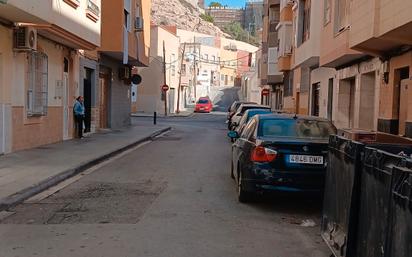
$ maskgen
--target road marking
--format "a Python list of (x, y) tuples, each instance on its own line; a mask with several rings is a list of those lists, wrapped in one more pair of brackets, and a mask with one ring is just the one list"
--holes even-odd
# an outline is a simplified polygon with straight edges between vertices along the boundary
[[(58, 184), (38, 194), (33, 196), (25, 201), (23, 203), (37, 203), (45, 199), (79, 180), (84, 176), (88, 175), (114, 161), (119, 159), (144, 146), (152, 142), (156, 139), (165, 135), (170, 132), (170, 130), (160, 134), (156, 136), (151, 140), (146, 141), (134, 147), (129, 149), (106, 160), (82, 172), (77, 175), (65, 180)], [(0, 214), (0, 220), (2, 218)]]

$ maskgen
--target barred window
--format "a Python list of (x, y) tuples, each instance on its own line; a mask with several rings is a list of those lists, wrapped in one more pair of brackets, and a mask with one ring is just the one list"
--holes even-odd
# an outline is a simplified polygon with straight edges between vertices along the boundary
[(47, 115), (48, 91), (48, 58), (46, 54), (38, 52), (33, 52), (28, 54), (28, 78), (27, 101), (26, 110), (28, 116), (43, 116)]

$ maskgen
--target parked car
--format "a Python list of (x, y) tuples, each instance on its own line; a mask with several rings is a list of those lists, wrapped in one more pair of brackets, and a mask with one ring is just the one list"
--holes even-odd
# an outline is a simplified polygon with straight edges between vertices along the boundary
[(261, 105), (257, 104), (241, 104), (236, 111), (234, 115), (233, 115), (229, 124), (229, 130), (233, 130), (233, 127), (236, 127), (239, 123), (240, 120), (245, 112), (250, 109), (267, 109), (269, 110), (272, 109), (268, 106)]
[(228, 128), (230, 128), (231, 120), (232, 116), (234, 115), (241, 104), (258, 104), (254, 102), (240, 101), (234, 101), (230, 107), (229, 107), (228, 111), (227, 120), (228, 124)]
[(237, 139), (232, 147), (232, 154), (231, 175), (237, 182), (238, 201), (245, 202), (251, 200), (256, 194), (271, 191), (302, 192), (311, 192), (318, 193), (323, 191), (324, 185), (324, 178), (327, 164), (328, 142), (329, 136), (336, 133), (336, 128), (330, 121), (315, 117), (280, 114), (255, 115), (247, 124), (240, 135), (235, 130), (228, 133), (231, 138)]
[[(254, 116), (260, 114), (270, 114), (272, 110), (268, 109), (248, 109), (243, 115), (239, 122), (240, 123), (235, 126), (232, 126), (232, 130), (236, 131), (239, 135), (240, 135), (243, 129), (249, 120)], [(233, 138), (232, 141), (233, 142), (234, 142)]]
[(205, 112), (210, 113), (212, 111), (213, 107), (212, 101), (209, 98), (205, 97), (200, 97), (195, 106), (195, 112)]

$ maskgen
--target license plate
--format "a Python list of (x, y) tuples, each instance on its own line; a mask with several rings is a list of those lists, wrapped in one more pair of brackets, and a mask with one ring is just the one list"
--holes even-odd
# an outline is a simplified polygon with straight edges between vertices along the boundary
[(204, 110), (204, 107), (200, 107), (200, 110)]
[(289, 157), (289, 161), (290, 163), (307, 164), (322, 164), (324, 163), (323, 156), (318, 156), (300, 155), (290, 155)]

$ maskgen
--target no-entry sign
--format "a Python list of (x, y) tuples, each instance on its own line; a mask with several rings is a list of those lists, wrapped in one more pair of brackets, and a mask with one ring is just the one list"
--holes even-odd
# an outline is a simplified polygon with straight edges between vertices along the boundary
[(162, 85), (162, 88), (161, 86), (162, 91), (168, 91), (169, 90), (169, 86), (167, 85)]
[(268, 89), (263, 89), (262, 91), (262, 95), (269, 95), (270, 94), (270, 90)]

